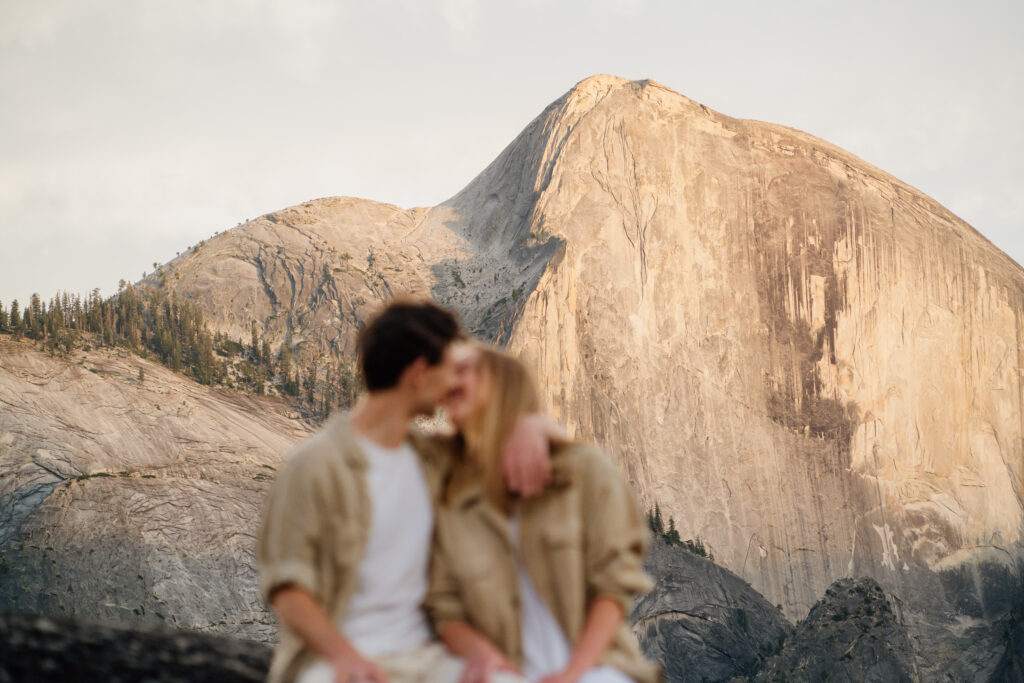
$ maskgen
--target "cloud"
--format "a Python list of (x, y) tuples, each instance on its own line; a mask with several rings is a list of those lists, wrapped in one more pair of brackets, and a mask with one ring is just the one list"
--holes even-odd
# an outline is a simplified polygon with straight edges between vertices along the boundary
[(1024, 259), (1024, 181), (1019, 160), (1024, 151), (1024, 130), (1017, 122), (1024, 97), (1024, 49), (1014, 30), (1022, 11), (1015, 5), (983, 10), (962, 3), (938, 13), (887, 5), (883, 22), (874, 7), (844, 6), (809, 14), (802, 7), (756, 3), (736, 7), (707, 2), (655, 3), (644, 0), (382, 0), (370, 4), (321, 0), (181, 0), (170, 2), (107, 0), (0, 0), (0, 180), (0, 212), (5, 218), (0, 250), (0, 297), (47, 272), (56, 281), (75, 274), (88, 287), (109, 271), (112, 284), (237, 221), (319, 196), (344, 193), (408, 206), (442, 201), (486, 166), (541, 109), (584, 76), (600, 72), (656, 80), (729, 115), (773, 121), (822, 136), (932, 195), (1020, 260)]
[(470, 34), (478, 25), (480, 17), (480, 9), (478, 0), (441, 0), (441, 14), (448, 27), (456, 34), (462, 36)]
[(646, 10), (648, 4), (647, 0), (593, 0), (590, 4), (592, 9), (599, 13), (608, 13), (621, 16), (634, 16)]
[(481, 21), (481, 9), (479, 0), (440, 0), (439, 13), (449, 32), (449, 46), (459, 52), (464, 54), (476, 51), (480, 45), (477, 36)]
[(78, 13), (80, 4), (70, 0), (53, 0), (49, 2), (37, 0), (4, 0), (0, 5), (0, 47), (34, 48), (52, 41), (62, 28), (73, 20)]

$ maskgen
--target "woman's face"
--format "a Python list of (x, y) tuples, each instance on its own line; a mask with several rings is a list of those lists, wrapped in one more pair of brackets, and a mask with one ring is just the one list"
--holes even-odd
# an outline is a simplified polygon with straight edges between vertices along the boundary
[(467, 344), (456, 349), (455, 387), (441, 403), (451, 421), (460, 431), (464, 429), (471, 417), (479, 411), (486, 402), (489, 384), (480, 366), (480, 358), (479, 349)]

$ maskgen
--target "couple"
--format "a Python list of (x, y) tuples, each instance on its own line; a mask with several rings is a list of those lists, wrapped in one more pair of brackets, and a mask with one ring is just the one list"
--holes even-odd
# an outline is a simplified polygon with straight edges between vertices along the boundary
[[(466, 343), (453, 314), (431, 303), (404, 302), (391, 304), (367, 324), (358, 338), (359, 361), (368, 392), (350, 413), (337, 416), (298, 448), (276, 479), (266, 502), (257, 551), (261, 590), (281, 621), (281, 640), (274, 654), (269, 680), (308, 683), (477, 683), (545, 680), (549, 683), (651, 683), (659, 677), (656, 665), (644, 660), (625, 619), (633, 597), (650, 586), (640, 564), (647, 545), (647, 527), (635, 498), (610, 461), (596, 447), (570, 442), (540, 413), (537, 392), (522, 364), (503, 353)], [(431, 414), (442, 404), (458, 432), (455, 436), (426, 436), (410, 426), (412, 418)]]

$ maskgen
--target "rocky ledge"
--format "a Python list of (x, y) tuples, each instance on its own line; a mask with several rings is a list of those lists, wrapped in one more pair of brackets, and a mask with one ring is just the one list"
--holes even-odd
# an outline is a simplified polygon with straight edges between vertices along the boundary
[(756, 681), (811, 681), (888, 682), (921, 680), (915, 668), (914, 655), (906, 630), (888, 598), (877, 582), (869, 578), (856, 579), (841, 579), (832, 584), (804, 620), (800, 622), (779, 653), (768, 662), (756, 677)]
[(272, 649), (266, 644), (195, 632), (156, 627), (150, 628), (116, 626), (74, 619), (43, 617), (25, 614), (0, 612), (0, 683), (30, 683), (38, 681), (103, 681), (109, 683), (144, 681), (155, 683), (187, 681), (195, 683), (210, 682), (226, 683), (263, 681), (269, 664)]

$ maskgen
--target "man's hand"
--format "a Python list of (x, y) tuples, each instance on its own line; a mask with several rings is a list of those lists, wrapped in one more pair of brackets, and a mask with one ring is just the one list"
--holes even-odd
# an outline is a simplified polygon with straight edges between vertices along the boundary
[(315, 597), (305, 589), (294, 585), (287, 585), (277, 590), (271, 595), (270, 602), (280, 621), (287, 626), (301, 638), (308, 648), (328, 662), (333, 670), (336, 683), (388, 683), (387, 677), (376, 664), (366, 659), (344, 638)]
[(386, 674), (374, 663), (364, 658), (354, 649), (348, 648), (331, 658), (330, 663), (334, 673), (335, 683), (389, 683)]
[(489, 683), (493, 674), (499, 671), (507, 671), (521, 675), (513, 664), (497, 650), (492, 650), (480, 653), (468, 659), (459, 680), (459, 683)]
[(525, 498), (536, 496), (542, 491), (551, 477), (550, 438), (564, 438), (564, 432), (546, 416), (542, 414), (532, 414), (519, 417), (502, 448), (501, 467), (501, 474), (509, 490)]

